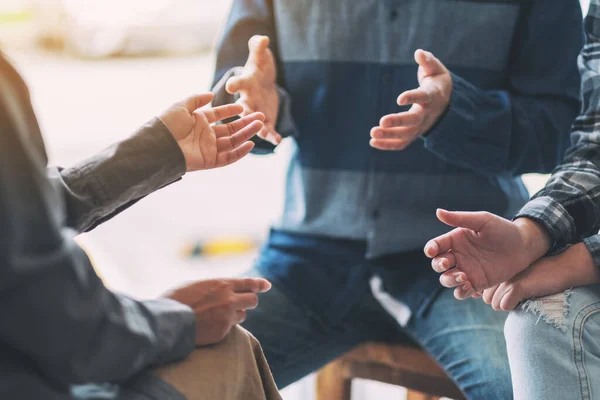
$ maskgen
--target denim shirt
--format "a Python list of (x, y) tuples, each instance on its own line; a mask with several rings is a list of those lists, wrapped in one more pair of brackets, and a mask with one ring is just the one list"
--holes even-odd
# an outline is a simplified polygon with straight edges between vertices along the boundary
[(121, 382), (148, 367), (184, 358), (193, 349), (195, 342), (195, 319), (191, 308), (167, 299), (140, 301), (110, 292), (95, 273), (88, 257), (73, 241), (74, 234), (89, 230), (118, 213), (149, 193), (176, 180), (186, 172), (183, 154), (164, 124), (158, 119), (151, 120), (130, 138), (71, 168), (46, 168), (47, 159), (41, 134), (29, 98), (27, 89), (17, 73), (0, 53), (0, 399), (40, 399), (49, 400), (69, 398), (69, 385), (92, 382)]
[[(568, 143), (569, 128), (579, 109), (579, 76), (575, 60), (583, 44), (581, 8), (578, 1), (517, 0), (513, 1), (399, 0), (235, 0), (218, 49), (215, 81), (216, 105), (234, 100), (222, 88), (226, 78), (237, 73), (248, 57), (247, 39), (256, 34), (269, 35), (277, 63), (279, 92), (281, 103), (277, 128), (280, 133), (293, 138), (296, 147), (289, 166), (284, 212), (275, 227), (282, 231), (334, 238), (366, 241), (368, 258), (419, 249), (430, 239), (449, 230), (435, 218), (435, 208), (485, 210), (509, 217), (515, 214), (529, 198), (519, 175), (528, 172), (550, 172), (559, 161)], [(447, 113), (423, 139), (417, 141), (403, 151), (383, 152), (369, 147), (369, 131), (384, 115), (401, 111), (395, 102), (399, 94), (418, 85), (413, 53), (419, 47), (433, 52), (452, 72), (453, 91)], [(257, 152), (270, 153), (274, 147), (258, 140)]]

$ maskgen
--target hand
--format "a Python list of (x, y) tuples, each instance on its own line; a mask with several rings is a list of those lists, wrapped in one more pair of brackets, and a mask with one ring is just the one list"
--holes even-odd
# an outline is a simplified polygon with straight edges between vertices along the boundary
[(551, 295), (576, 287), (593, 284), (600, 283), (600, 271), (594, 262), (585, 244), (580, 243), (570, 247), (563, 252), (557, 255), (540, 259), (515, 277), (508, 281), (485, 290), (483, 294), (483, 299), (487, 304), (491, 304), (495, 311), (507, 311), (515, 309), (521, 302), (527, 299)]
[(380, 121), (380, 125), (371, 130), (371, 146), (381, 150), (403, 150), (419, 137), (428, 133), (448, 108), (453, 88), (452, 77), (446, 68), (432, 53), (417, 49), (415, 53), (415, 60), (419, 65), (418, 74), (419, 88), (402, 93), (396, 102), (401, 106), (411, 104), (413, 105), (408, 111), (384, 116)]
[(265, 114), (265, 125), (257, 136), (275, 145), (279, 144), (282, 139), (281, 135), (275, 131), (278, 116), (280, 99), (276, 87), (276, 68), (275, 59), (269, 47), (269, 38), (265, 36), (253, 36), (249, 41), (249, 57), (241, 75), (230, 78), (226, 84), (227, 93), (234, 94), (238, 93), (240, 97), (237, 103), (243, 107), (243, 116), (259, 111)]
[(231, 123), (223, 125), (211, 125), (219, 121), (242, 113), (242, 107), (238, 105), (227, 105), (209, 109), (200, 110), (200, 108), (210, 103), (214, 96), (211, 92), (206, 94), (196, 95), (175, 104), (161, 114), (160, 118), (167, 127), (177, 142), (184, 155), (188, 172), (221, 167), (234, 163), (247, 155), (254, 146), (249, 140), (262, 129), (264, 117), (261, 113), (253, 113)]
[(232, 327), (244, 321), (247, 309), (254, 309), (258, 304), (258, 298), (256, 294), (268, 291), (271, 285), (267, 280), (256, 278), (244, 278), (242, 279), (222, 279), (199, 281), (176, 290), (165, 296), (171, 299), (187, 305), (192, 308), (196, 316), (196, 346), (202, 346), (216, 343), (220, 341), (228, 334)]
[(486, 212), (450, 212), (438, 209), (437, 218), (446, 224), (457, 228), (428, 242), (425, 247), (425, 254), (432, 259), (432, 268), (443, 275), (439, 278), (442, 285), (448, 287), (456, 287), (454, 294), (457, 299), (464, 299), (493, 286), (509, 280), (522, 271), (546, 253), (550, 247), (550, 236), (542, 226), (524, 217), (513, 222)]

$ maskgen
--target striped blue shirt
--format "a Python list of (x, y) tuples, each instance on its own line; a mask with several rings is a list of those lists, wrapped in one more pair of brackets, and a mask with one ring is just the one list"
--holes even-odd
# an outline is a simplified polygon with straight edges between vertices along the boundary
[[(215, 85), (216, 104), (232, 101), (219, 84), (244, 64), (248, 55), (247, 40), (254, 34), (269, 35), (278, 65), (278, 81), (281, 104), (277, 131), (294, 139), (295, 149), (288, 171), (284, 212), (276, 227), (284, 231), (337, 238), (366, 240), (368, 258), (420, 248), (430, 238), (448, 231), (435, 217), (435, 209), (485, 210), (508, 217), (515, 214), (529, 198), (519, 175), (528, 172), (550, 172), (560, 160), (569, 141), (569, 128), (579, 109), (579, 77), (576, 60), (583, 43), (582, 17), (579, 1), (504, 0), (235, 0), (218, 49)], [(454, 88), (447, 113), (427, 135), (403, 151), (385, 152), (369, 147), (369, 131), (384, 115), (401, 111), (395, 100), (401, 92), (418, 86), (414, 51), (420, 47), (436, 55), (451, 70)], [(257, 151), (267, 153), (274, 149), (265, 142), (258, 142)]]

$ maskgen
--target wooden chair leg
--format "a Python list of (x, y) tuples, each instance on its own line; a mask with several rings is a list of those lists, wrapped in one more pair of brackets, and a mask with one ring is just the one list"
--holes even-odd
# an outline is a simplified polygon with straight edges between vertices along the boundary
[(429, 395), (419, 392), (408, 390), (406, 398), (408, 400), (439, 400), (440, 398), (438, 397)]
[(351, 379), (346, 378), (344, 371), (344, 366), (342, 361), (334, 361), (329, 364), (320, 370), (317, 375), (316, 390), (316, 400), (351, 400)]

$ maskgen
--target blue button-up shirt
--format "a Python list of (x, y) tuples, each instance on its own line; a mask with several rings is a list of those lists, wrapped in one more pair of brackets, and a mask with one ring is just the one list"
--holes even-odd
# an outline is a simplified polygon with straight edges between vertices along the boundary
[[(583, 43), (581, 8), (577, 0), (559, 1), (527, 0), (503, 1), (409, 0), (235, 0), (218, 51), (215, 85), (216, 104), (233, 100), (223, 91), (223, 82), (245, 63), (248, 54), (247, 41), (254, 34), (270, 35), (277, 62), (281, 104), (278, 125), (279, 133), (293, 137), (296, 147), (288, 171), (285, 210), (276, 228), (284, 231), (336, 238), (365, 240), (368, 258), (418, 249), (430, 238), (449, 230), (435, 218), (435, 209), (487, 210), (505, 216), (513, 216), (529, 197), (519, 175), (528, 172), (550, 172), (558, 162), (567, 146), (570, 126), (579, 108), (579, 77), (575, 61)], [(418, 85), (413, 53), (419, 47), (433, 52), (452, 72), (453, 91), (447, 113), (426, 136), (403, 151), (384, 152), (369, 147), (369, 131), (384, 115), (400, 111), (395, 101), (399, 94)], [(267, 154), (273, 147), (262, 141), (256, 149)]]

